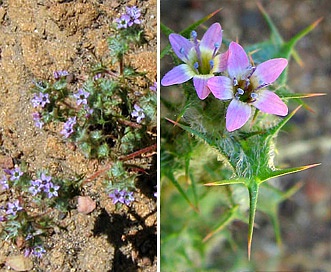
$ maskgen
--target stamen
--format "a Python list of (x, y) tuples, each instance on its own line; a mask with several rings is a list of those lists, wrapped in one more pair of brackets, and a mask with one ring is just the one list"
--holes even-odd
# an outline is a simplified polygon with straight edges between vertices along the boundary
[(240, 94), (238, 95), (243, 95), (245, 93), (243, 89), (239, 88), (238, 87), (237, 92)]
[(210, 70), (212, 70), (214, 67), (214, 61), (212, 60), (209, 61), (210, 66)]
[(252, 92), (250, 95), (252, 99), (255, 99), (253, 100), (257, 99), (258, 95), (257, 93)]
[(194, 65), (193, 65), (197, 72), (198, 72), (199, 64), (198, 62), (195, 62)]
[(267, 86), (271, 84), (269, 83), (264, 83), (258, 86), (258, 87), (254, 89), (254, 91), (258, 90)]
[(248, 77), (246, 80), (245, 78), (245, 88), (246, 88), (250, 85), (250, 81)]
[(237, 86), (238, 85), (238, 81), (234, 76), (233, 81), (233, 86)]
[(212, 57), (216, 57), (215, 56), (220, 47), (220, 43), (218, 42), (217, 41), (214, 45), (214, 49)]
[(189, 60), (185, 50), (182, 46), (179, 51), (181, 55), (182, 54), (186, 59), (187, 60)]
[(195, 49), (198, 61), (200, 66), (202, 66), (201, 56), (201, 52), (199, 47), (199, 43), (197, 39), (197, 32), (193, 30), (191, 33), (191, 36), (193, 40), (194, 46), (195, 44)]
[(238, 101), (239, 100), (241, 95), (243, 95), (245, 93), (244, 90), (240, 89), (242, 88), (237, 88), (237, 93), (236, 91), (235, 97)]
[(256, 67), (252, 66), (249, 68), (251, 70), (250, 74), (246, 77), (249, 79), (255, 71), (256, 69)]

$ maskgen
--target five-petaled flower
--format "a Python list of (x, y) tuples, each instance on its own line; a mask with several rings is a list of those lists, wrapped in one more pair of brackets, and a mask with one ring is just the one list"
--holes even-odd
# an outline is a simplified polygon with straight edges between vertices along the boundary
[(288, 61), (283, 58), (270, 59), (262, 63), (255, 67), (250, 64), (247, 54), (241, 46), (235, 42), (231, 42), (228, 51), (228, 60), (227, 67), (228, 77), (224, 76), (216, 76), (209, 79), (207, 85), (215, 97), (222, 100), (227, 100), (232, 99), (228, 107), (226, 115), (226, 129), (231, 132), (240, 128), (247, 122), (251, 115), (251, 106), (255, 107), (261, 111), (269, 114), (273, 114), (285, 117), (288, 113), (288, 109), (285, 103), (272, 91), (265, 89), (268, 85), (272, 84), (280, 75), (287, 65)]
[(76, 103), (78, 106), (82, 104), (87, 104), (87, 98), (89, 97), (90, 93), (82, 89), (79, 89), (78, 92), (73, 95), (76, 99)]
[(49, 94), (40, 92), (39, 94), (34, 94), (34, 96), (31, 101), (33, 105), (34, 108), (35, 106), (35, 108), (39, 106), (42, 108), (45, 107), (46, 104), (50, 103), (49, 96)]
[(203, 100), (209, 95), (210, 91), (207, 86), (207, 82), (209, 78), (213, 77), (215, 73), (223, 72), (226, 68), (227, 53), (221, 54), (217, 54), (222, 42), (222, 31), (220, 23), (213, 23), (205, 33), (200, 41), (198, 41), (196, 32), (192, 30), (192, 40), (189, 40), (178, 34), (173, 33), (169, 35), (169, 40), (174, 52), (184, 63), (177, 66), (171, 70), (162, 78), (161, 83), (164, 86), (168, 86), (183, 83), (193, 78), (193, 83), (199, 98)]
[(74, 131), (74, 129), (73, 128), (77, 121), (76, 120), (76, 116), (74, 117), (69, 117), (67, 121), (64, 123), (63, 128), (60, 133), (66, 137), (64, 138), (69, 138), (70, 136)]
[(136, 117), (137, 119), (136, 118), (137, 123), (141, 123), (141, 122), (143, 118), (144, 120), (145, 116), (143, 109), (141, 108), (136, 104), (134, 106), (134, 110), (131, 114), (132, 117)]
[(17, 200), (12, 203), (8, 203), (7, 206), (8, 208), (6, 212), (7, 215), (11, 215), (15, 216), (17, 212), (23, 209), (22, 205), (21, 207), (19, 201), (20, 200)]

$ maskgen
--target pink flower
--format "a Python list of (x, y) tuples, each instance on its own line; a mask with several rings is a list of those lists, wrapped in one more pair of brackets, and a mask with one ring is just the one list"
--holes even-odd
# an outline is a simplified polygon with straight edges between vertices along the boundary
[(247, 122), (251, 115), (251, 106), (255, 107), (261, 111), (269, 114), (273, 114), (285, 117), (288, 113), (288, 109), (285, 103), (273, 92), (264, 88), (276, 80), (284, 70), (288, 63), (286, 59), (282, 58), (271, 59), (260, 64), (256, 67), (251, 66), (247, 55), (243, 48), (235, 42), (231, 42), (229, 47), (227, 69), (228, 73), (228, 77), (224, 76), (216, 76), (209, 79), (207, 85), (216, 98), (223, 100), (232, 99), (228, 107), (226, 115), (226, 128), (230, 132), (240, 128)]
[(199, 98), (204, 99), (209, 95), (210, 91), (207, 86), (207, 80), (213, 76), (213, 73), (223, 72), (226, 68), (226, 64), (227, 54), (217, 54), (221, 45), (222, 39), (222, 31), (220, 23), (215, 23), (209, 27), (209, 28), (203, 36), (200, 42), (198, 41), (196, 32), (192, 30), (191, 41), (178, 34), (173, 33), (169, 35), (169, 40), (174, 52), (184, 63), (177, 66), (172, 69), (162, 78), (161, 83), (164, 86), (168, 86), (183, 83), (193, 78), (193, 83)]

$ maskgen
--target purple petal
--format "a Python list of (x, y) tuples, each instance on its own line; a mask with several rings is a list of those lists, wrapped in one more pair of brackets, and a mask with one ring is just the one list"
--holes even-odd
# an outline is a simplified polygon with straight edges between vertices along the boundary
[[(222, 39), (222, 32), (221, 25), (218, 23), (214, 23), (214, 24), (210, 26), (203, 36), (200, 43), (200, 49), (203, 50), (210, 51), (210, 55), (212, 55), (214, 51), (215, 47), (215, 44), (217, 44), (219, 49), (220, 45), (221, 47)], [(217, 49), (217, 50), (215, 53), (219, 50)]]
[(216, 55), (213, 60), (214, 60), (214, 67), (211, 72), (212, 73), (217, 73), (224, 72), (227, 68), (229, 54), (229, 50), (228, 49), (225, 53)]
[(258, 95), (258, 97), (256, 101), (251, 104), (263, 112), (270, 114), (273, 114), (282, 116), (286, 116), (288, 113), (288, 108), (287, 106), (274, 92), (266, 90), (262, 90)]
[(229, 132), (231, 132), (242, 127), (248, 120), (250, 118), (251, 112), (251, 107), (247, 104), (236, 99), (233, 99), (230, 103), (227, 110), (226, 119), (226, 127)]
[(182, 64), (180, 65), (175, 67), (167, 73), (166, 73), (164, 77), (162, 78), (161, 83), (164, 86), (168, 86), (176, 84), (180, 84), (187, 81), (191, 79), (195, 74), (190, 66), (186, 64)]
[(234, 42), (231, 42), (229, 46), (228, 67), (228, 72), (230, 77), (232, 78), (237, 77), (235, 78), (240, 78), (241, 76), (242, 75), (246, 73), (249, 66), (250, 65), (249, 60), (246, 53), (242, 47), (238, 44)]
[(270, 84), (272, 83), (278, 78), (285, 68), (287, 66), (288, 62), (286, 59), (282, 58), (278, 58), (276, 59), (272, 59), (264, 62), (258, 65), (251, 78), (251, 79), (256, 81), (255, 85), (259, 86), (263, 84)]
[(207, 85), (210, 90), (216, 98), (223, 100), (231, 99), (233, 98), (233, 94), (232, 81), (228, 77), (220, 76), (214, 76), (208, 80)]
[(179, 58), (184, 62), (188, 62), (188, 58), (190, 51), (194, 45), (193, 44), (192, 42), (182, 36), (178, 34), (173, 33), (169, 35), (169, 40), (173, 50), (178, 57)]
[(197, 93), (199, 99), (203, 100), (209, 95), (210, 91), (208, 87), (207, 86), (207, 80), (214, 76), (212, 75), (197, 75), (193, 77), (193, 83)]

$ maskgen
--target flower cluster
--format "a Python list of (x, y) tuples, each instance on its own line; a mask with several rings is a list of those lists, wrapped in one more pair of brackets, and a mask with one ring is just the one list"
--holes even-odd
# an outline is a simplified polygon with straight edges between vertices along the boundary
[(119, 203), (121, 203), (127, 205), (127, 206), (131, 204), (134, 200), (133, 192), (130, 192), (126, 190), (120, 190), (116, 189), (111, 193), (110, 192), (109, 196), (112, 200), (114, 204)]
[(115, 22), (117, 23), (117, 27), (118, 29), (131, 27), (132, 25), (137, 24), (141, 24), (141, 20), (139, 19), (141, 15), (141, 11), (135, 6), (131, 6), (133, 7), (126, 7), (126, 13), (122, 15), (121, 16), (121, 17), (116, 19)]
[(59, 79), (62, 77), (65, 77), (69, 75), (69, 72), (65, 70), (60, 70), (58, 71), (54, 71), (53, 74), (54, 79), (58, 80)]
[(38, 107), (44, 108), (46, 104), (50, 103), (49, 96), (49, 94), (40, 92), (39, 94), (34, 94), (34, 96), (31, 101), (33, 105), (33, 107), (37, 108)]
[(76, 116), (72, 117), (69, 117), (67, 121), (64, 123), (63, 128), (60, 133), (63, 135), (64, 135), (65, 138), (69, 138), (70, 136), (74, 131), (74, 129), (73, 128), (77, 121), (76, 120)]
[(34, 196), (40, 193), (44, 192), (47, 196), (49, 198), (57, 197), (58, 195), (58, 191), (60, 187), (59, 185), (55, 185), (51, 180), (52, 180), (52, 176), (48, 176), (44, 173), (40, 173), (40, 178), (35, 180), (31, 180), (29, 189), (28, 189), (30, 193)]
[(194, 30), (191, 35), (191, 41), (178, 34), (170, 34), (169, 39), (174, 53), (185, 63), (175, 67), (164, 76), (161, 82), (162, 86), (169, 86), (175, 84), (180, 84), (192, 79), (196, 91), (199, 99), (204, 100), (211, 92), (216, 99), (225, 100), (231, 100), (228, 106), (226, 117), (226, 129), (231, 132), (240, 128), (247, 122), (251, 115), (251, 106), (253, 106), (262, 112), (282, 116), (286, 116), (288, 112), (287, 105), (272, 91), (265, 88), (272, 84), (280, 75), (287, 66), (287, 60), (283, 58), (279, 58), (268, 60), (256, 66), (250, 63), (249, 59), (244, 49), (237, 42), (231, 42), (227, 51), (221, 54), (218, 53), (222, 40), (222, 30), (220, 24), (214, 23), (206, 32), (199, 42), (197, 38), (197, 34)]

